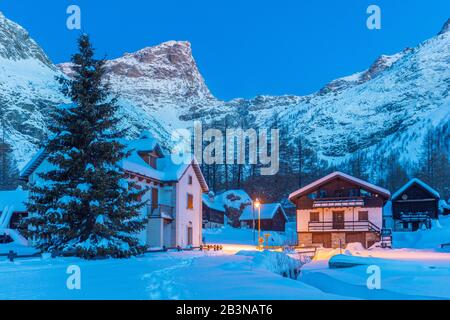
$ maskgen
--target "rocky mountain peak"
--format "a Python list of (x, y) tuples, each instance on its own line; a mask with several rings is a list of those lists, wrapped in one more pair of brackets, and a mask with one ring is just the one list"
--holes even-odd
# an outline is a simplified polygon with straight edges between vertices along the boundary
[(19, 25), (8, 19), (0, 11), (0, 57), (15, 61), (29, 59), (36, 59), (50, 68), (54, 68), (52, 63), (43, 51), (29, 35), (27, 31)]
[[(215, 100), (207, 87), (203, 78), (199, 71), (192, 54), (191, 43), (184, 41), (169, 41), (158, 45), (145, 48), (132, 53), (126, 53), (121, 57), (107, 61), (105, 65), (106, 69), (106, 78), (113, 86), (120, 90), (123, 95), (127, 94), (128, 89), (133, 91), (138, 90), (145, 96), (153, 100), (163, 100), (167, 96), (171, 96), (172, 98), (202, 100)], [(58, 66), (66, 75), (71, 75), (71, 63), (65, 63)]]

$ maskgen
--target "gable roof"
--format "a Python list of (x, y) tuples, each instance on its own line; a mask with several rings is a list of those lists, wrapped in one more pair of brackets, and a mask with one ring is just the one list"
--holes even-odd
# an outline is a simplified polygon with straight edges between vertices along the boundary
[[(278, 209), (281, 209), (282, 213), (287, 221), (289, 219), (288, 218), (283, 208), (280, 203), (271, 203), (267, 204), (261, 204), (260, 209), (260, 218), (263, 220), (270, 219), (274, 218), (275, 214), (277, 213)], [(253, 215), (253, 205), (249, 205), (245, 207), (245, 208), (239, 219), (241, 221), (249, 220), (258, 219), (258, 211), (256, 208), (254, 212), (255, 214), (255, 218)]]
[(386, 189), (382, 188), (363, 180), (341, 172), (336, 171), (321, 178), (305, 186), (294, 192), (289, 195), (289, 200), (292, 201), (297, 198), (308, 193), (314, 189), (319, 187), (325, 184), (334, 179), (339, 178), (356, 184), (370, 191), (381, 195), (388, 199), (390, 196), (390, 192)]
[(435, 197), (439, 199), (440, 197), (439, 193), (434, 189), (424, 182), (417, 178), (413, 178), (415, 179), (412, 179), (404, 185), (392, 195), (392, 200), (396, 199), (400, 196), (408, 189), (413, 185), (415, 184), (421, 187), (427, 191)]
[[(208, 192), (209, 188), (196, 160), (192, 155), (186, 155), (181, 163), (175, 162), (172, 158), (170, 154), (164, 154), (161, 149), (156, 139), (148, 132), (144, 131), (138, 139), (131, 140), (123, 139), (118, 140), (125, 146), (126, 151), (130, 152), (129, 156), (121, 160), (118, 164), (123, 170), (143, 176), (161, 182), (178, 182), (186, 172), (191, 165), (204, 192)], [(24, 168), (20, 174), (21, 179), (26, 180), (45, 160), (47, 155), (44, 149), (41, 149)], [(139, 153), (144, 152), (151, 152), (154, 151), (161, 157), (157, 159), (157, 170), (143, 160)]]

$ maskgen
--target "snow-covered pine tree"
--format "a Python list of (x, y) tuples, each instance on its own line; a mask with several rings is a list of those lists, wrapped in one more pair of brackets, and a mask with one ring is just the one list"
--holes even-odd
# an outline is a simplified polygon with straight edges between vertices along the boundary
[(111, 95), (109, 87), (101, 81), (104, 71), (104, 60), (95, 60), (93, 48), (87, 35), (81, 35), (78, 41), (79, 52), (72, 57), (74, 75), (72, 79), (61, 78), (62, 92), (73, 102), (69, 105), (61, 106), (53, 116), (54, 123), (49, 126), (53, 135), (46, 145), (47, 159), (52, 166), (50, 170), (40, 174), (41, 181), (32, 186), (31, 191), (32, 196), (28, 208), (31, 216), (25, 220), (28, 235), (37, 242), (37, 246), (44, 251), (63, 253), (72, 252), (83, 258), (112, 257), (122, 258), (141, 253), (144, 249), (137, 240), (136, 234), (143, 229), (147, 220), (138, 212), (145, 204), (137, 200), (146, 190), (137, 190), (135, 186), (125, 180), (123, 170), (116, 164), (127, 155), (126, 147), (119, 142), (124, 132), (116, 130), (119, 120), (115, 116), (117, 110), (116, 101)]

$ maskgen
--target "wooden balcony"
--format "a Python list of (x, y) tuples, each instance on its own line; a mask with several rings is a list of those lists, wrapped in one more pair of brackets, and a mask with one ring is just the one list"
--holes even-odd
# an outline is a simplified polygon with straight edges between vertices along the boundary
[(323, 221), (319, 222), (309, 222), (308, 227), (309, 232), (325, 232), (338, 231), (372, 232), (380, 233), (381, 231), (379, 227), (369, 221)]
[(364, 198), (362, 197), (334, 197), (330, 198), (320, 198), (314, 199), (313, 204), (313, 208), (323, 208), (348, 207), (360, 207), (364, 206), (365, 202)]

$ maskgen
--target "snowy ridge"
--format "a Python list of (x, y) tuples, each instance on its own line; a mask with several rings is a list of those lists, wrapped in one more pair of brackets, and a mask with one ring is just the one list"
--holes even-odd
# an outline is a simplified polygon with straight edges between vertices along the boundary
[[(252, 99), (236, 99), (226, 102), (216, 99), (208, 89), (193, 57), (190, 43), (183, 41), (170, 41), (107, 61), (106, 79), (111, 85), (113, 92), (119, 94), (121, 128), (130, 127), (129, 136), (135, 138), (144, 130), (150, 130), (160, 142), (170, 144), (170, 134), (173, 129), (191, 127), (193, 120), (201, 120), (205, 122), (220, 121), (226, 116), (237, 122), (244, 118), (253, 127), (274, 127), (273, 116), (278, 114), (278, 125), (285, 126), (292, 144), (299, 136), (313, 146), (320, 158), (336, 165), (352, 158), (359, 150), (376, 159), (367, 170), (371, 175), (383, 160), (394, 150), (402, 163), (414, 163), (417, 159), (425, 133), (430, 127), (448, 134), (450, 117), (450, 71), (448, 67), (450, 56), (449, 21), (439, 34), (414, 48), (408, 48), (397, 54), (380, 56), (367, 70), (332, 81), (320, 91), (306, 96), (259, 96)], [(0, 22), (0, 89), (5, 93), (1, 98), (6, 99), (7, 111), (7, 138), (14, 149), (14, 154), (20, 168), (30, 159), (45, 136), (50, 113), (56, 105), (64, 102), (54, 77), (64, 73), (71, 76), (71, 64), (61, 64), (56, 68), (23, 28), (8, 20), (2, 14)], [(11, 42), (19, 50), (5, 52)]]

